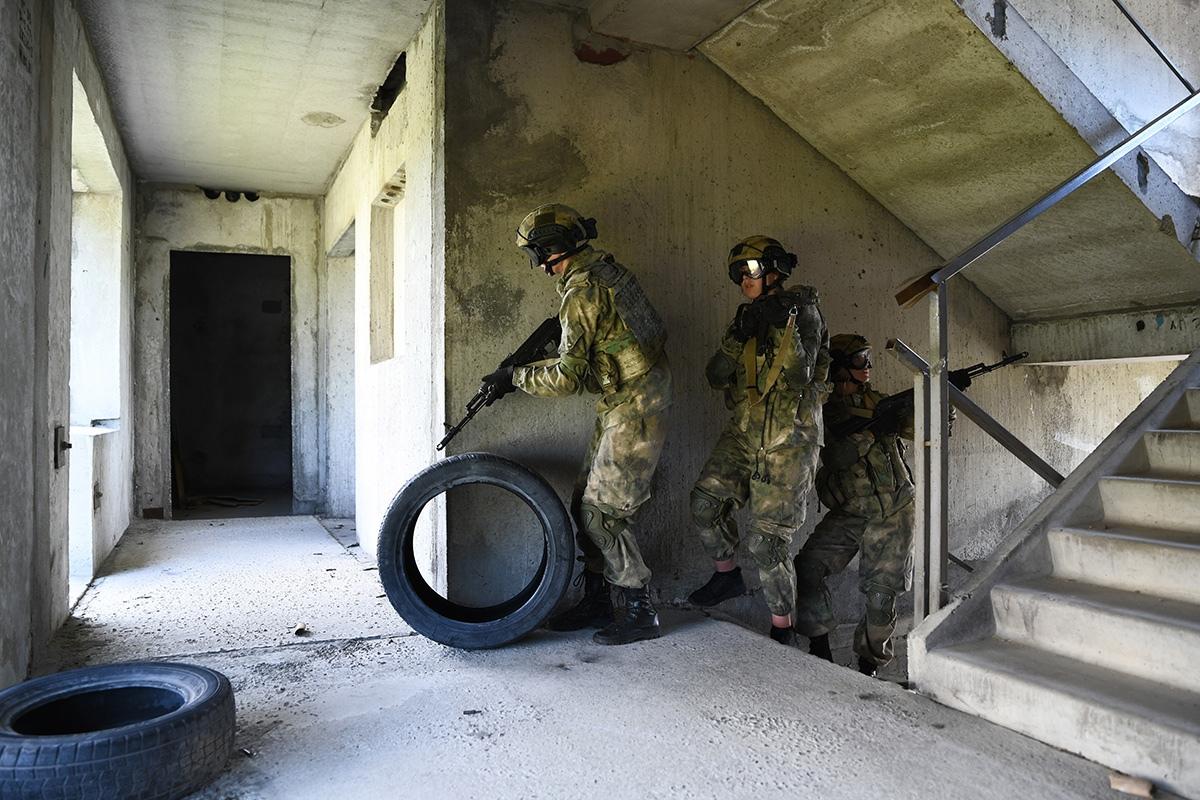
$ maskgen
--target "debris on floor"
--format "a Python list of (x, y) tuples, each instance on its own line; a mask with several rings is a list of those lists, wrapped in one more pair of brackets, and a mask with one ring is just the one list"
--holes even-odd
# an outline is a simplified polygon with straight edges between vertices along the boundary
[(1131, 776), (1117, 772), (1112, 772), (1109, 776), (1110, 787), (1116, 791), (1136, 797), (1147, 798), (1153, 797), (1154, 785), (1148, 780)]

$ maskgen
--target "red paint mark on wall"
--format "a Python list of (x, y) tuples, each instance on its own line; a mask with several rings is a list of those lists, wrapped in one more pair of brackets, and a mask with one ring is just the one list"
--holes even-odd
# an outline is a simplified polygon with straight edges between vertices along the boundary
[(596, 50), (586, 42), (581, 42), (575, 46), (575, 54), (581, 62), (605, 66), (616, 64), (626, 59), (629, 54), (613, 48), (605, 48), (601, 50)]

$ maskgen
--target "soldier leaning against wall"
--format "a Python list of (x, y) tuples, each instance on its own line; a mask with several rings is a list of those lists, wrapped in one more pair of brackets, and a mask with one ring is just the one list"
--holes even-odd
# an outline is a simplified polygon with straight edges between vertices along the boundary
[(715, 567), (711, 579), (689, 596), (690, 603), (707, 608), (747, 592), (735, 555), (740, 539), (733, 512), (748, 503), (751, 516), (746, 545), (758, 569), (763, 594), (772, 616), (771, 638), (788, 645), (793, 641), (794, 577), (789, 544), (804, 519), (804, 496), (811, 488), (822, 438), (822, 404), (828, 395), (828, 334), (815, 289), (804, 285), (790, 291), (783, 285), (798, 262), (776, 239), (758, 235), (734, 244), (727, 262), (729, 276), (749, 302), (742, 304), (705, 371), (711, 387), (723, 391), (733, 415), (720, 437), (691, 492), (691, 511), (703, 544)]
[[(666, 414), (672, 398), (671, 375), (664, 348), (667, 331), (632, 273), (607, 253), (588, 244), (597, 234), (594, 221), (561, 204), (540, 206), (524, 218), (518, 229), (517, 244), (527, 254), (533, 267), (542, 267), (548, 276), (557, 276), (557, 290), (562, 299), (559, 314), (562, 331), (557, 358), (522, 366), (501, 368), (483, 379), (496, 387), (499, 396), (518, 388), (539, 398), (566, 396), (586, 391), (599, 395), (596, 425), (571, 505), (584, 562), (584, 596), (578, 604), (548, 621), (550, 630), (567, 631), (598, 626), (593, 641), (612, 646), (660, 636), (659, 620), (648, 589), (651, 574), (642, 557), (629, 520), (650, 497), (652, 480), (666, 435)], [(622, 614), (614, 614), (610, 585), (624, 596)]]
[(896, 597), (907, 588), (911, 572), (914, 517), (914, 482), (904, 456), (903, 439), (913, 439), (913, 413), (911, 404), (893, 419), (878, 420), (871, 428), (840, 437), (836, 432), (840, 425), (854, 417), (874, 418), (876, 405), (887, 396), (870, 387), (871, 353), (868, 340), (856, 334), (838, 334), (831, 339), (833, 395), (824, 406), (826, 440), (816, 481), (819, 499), (829, 509), (794, 560), (797, 583), (797, 631), (810, 638), (810, 653), (832, 661), (828, 634), (837, 626), (826, 577), (841, 572), (861, 550), (859, 570), (861, 591), (866, 595), (866, 615), (855, 630), (854, 643), (860, 671), (870, 675), (893, 658), (892, 636), (896, 623)]

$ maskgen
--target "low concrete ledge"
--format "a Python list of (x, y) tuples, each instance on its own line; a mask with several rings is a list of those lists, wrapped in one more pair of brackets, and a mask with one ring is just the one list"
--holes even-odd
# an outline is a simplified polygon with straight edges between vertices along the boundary
[(1200, 348), (1200, 304), (1156, 309), (1140, 309), (1116, 313), (1014, 323), (1011, 328), (1012, 345), (1015, 351), (1029, 351), (1029, 364), (1068, 364), (1109, 360), (1182, 359)]

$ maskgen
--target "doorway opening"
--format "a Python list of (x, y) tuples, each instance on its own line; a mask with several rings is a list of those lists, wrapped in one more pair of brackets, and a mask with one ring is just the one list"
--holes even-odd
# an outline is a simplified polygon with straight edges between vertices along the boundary
[(181, 519), (277, 516), (293, 514), (290, 257), (172, 250), (170, 284), (170, 394), (174, 517)]
[(69, 459), (56, 447), (55, 468), (67, 468), (68, 605), (74, 607), (129, 523), (131, 494), (130, 435), (122, 429), (128, 383), (130, 308), (128, 294), (130, 278), (123, 249), (126, 235), (122, 186), (86, 92), (78, 76), (73, 74), (71, 137), (72, 189), (69, 345)]

